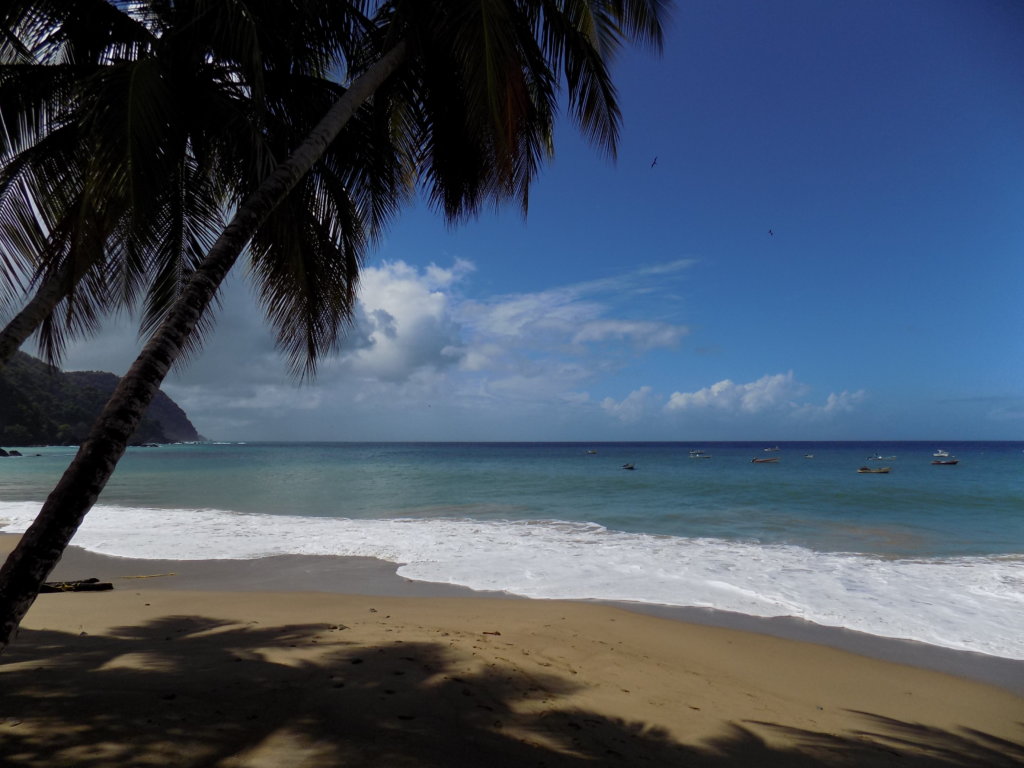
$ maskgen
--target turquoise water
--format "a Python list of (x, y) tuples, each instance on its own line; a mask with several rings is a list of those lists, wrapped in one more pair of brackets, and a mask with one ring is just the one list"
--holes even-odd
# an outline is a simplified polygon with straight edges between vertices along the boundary
[[(764, 452), (765, 443), (653, 444), (202, 444), (130, 449), (75, 542), (103, 553), (142, 557), (256, 557), (277, 553), (369, 555), (401, 563), (403, 576), (540, 597), (603, 598), (713, 607), (758, 615), (792, 615), (823, 623), (1020, 658), (1024, 653), (1024, 443), (781, 443), (777, 452)], [(26, 449), (37, 456), (0, 460), (0, 530), (23, 531), (71, 457), (71, 448)], [(960, 459), (957, 466), (934, 466), (932, 453), (941, 447)], [(863, 465), (893, 467), (890, 474), (857, 474)], [(705, 449), (711, 459), (691, 459), (690, 449)], [(751, 458), (778, 457), (777, 464), (753, 464)], [(868, 462), (876, 454), (895, 458)]]
[[(699, 445), (712, 459), (689, 459), (690, 446), (681, 444), (280, 444), (185, 445), (130, 449), (101, 499), (106, 504), (162, 508), (208, 508), (279, 515), (374, 517), (455, 517), (592, 522), (621, 531), (797, 544), (821, 551), (864, 552), (890, 556), (986, 555), (1024, 552), (1024, 443), (925, 444), (921, 443), (783, 443), (778, 453), (763, 451), (765, 443), (716, 443)], [(71, 449), (34, 449), (43, 456), (0, 465), (0, 501), (43, 500), (70, 458)], [(941, 446), (961, 460), (957, 466), (931, 466), (933, 451)], [(860, 475), (854, 470), (864, 465), (893, 467), (888, 475)], [(751, 464), (754, 457), (779, 457), (777, 464)], [(890, 461), (865, 461), (874, 454), (896, 457)], [(627, 461), (638, 468), (631, 472), (620, 469)]]

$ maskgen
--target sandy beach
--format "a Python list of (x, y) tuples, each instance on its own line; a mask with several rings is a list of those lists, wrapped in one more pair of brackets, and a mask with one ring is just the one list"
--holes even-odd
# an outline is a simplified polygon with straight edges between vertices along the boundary
[[(335, 558), (286, 558), (244, 562), (140, 561), (101, 557), (71, 548), (53, 579), (96, 577), (115, 584), (112, 592), (41, 594), (0, 663), (0, 761), (9, 766), (215, 766), (226, 768), (277, 766), (986, 766), (1024, 765), (1024, 699), (1019, 694), (1024, 663), (962, 656), (967, 676), (939, 672), (926, 647), (916, 647), (932, 668), (899, 664), (835, 631), (833, 643), (811, 642), (592, 603), (520, 600), (398, 579), (386, 563)], [(17, 537), (0, 535), (0, 555), (5, 556)], [(903, 643), (901, 653), (912, 658), (916, 646)], [(318, 591), (327, 572), (332, 591)]]

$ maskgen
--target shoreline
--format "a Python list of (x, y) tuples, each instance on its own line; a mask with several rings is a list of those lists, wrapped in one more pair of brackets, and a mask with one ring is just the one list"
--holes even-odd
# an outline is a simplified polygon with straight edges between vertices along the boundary
[[(357, 596), (523, 600), (534, 600), (505, 592), (478, 591), (459, 585), (411, 580), (397, 575), (397, 564), (369, 557), (282, 555), (246, 560), (165, 560), (127, 558), (97, 554), (71, 544), (49, 579), (55, 581), (94, 577), (113, 582), (116, 589), (139, 585), (148, 590), (271, 592), (317, 592)], [(916, 641), (873, 635), (840, 627), (824, 626), (793, 617), (760, 617), (708, 608), (594, 600), (556, 601), (538, 600), (534, 602), (577, 602), (583, 604), (608, 605), (635, 613), (686, 623), (744, 632), (824, 646), (875, 659), (944, 673), (999, 687), (1024, 698), (1024, 661), (931, 645)], [(0, 532), (0, 557), (5, 558), (19, 536)]]
[[(287, 556), (260, 561), (151, 561), (104, 557), (71, 547), (51, 580), (97, 577), (116, 585), (110, 592), (40, 594), (0, 664), (0, 743), (11, 768), (98, 768), (145, 765), (185, 768), (347, 768), (379, 765), (400, 768), (687, 766), (695, 768), (902, 766), (1024, 765), (1024, 698), (996, 685), (809, 642), (638, 611), (635, 606), (523, 599), (401, 579), (390, 564), (368, 559)], [(0, 554), (17, 539), (0, 535)], [(342, 592), (310, 591), (328, 582)]]

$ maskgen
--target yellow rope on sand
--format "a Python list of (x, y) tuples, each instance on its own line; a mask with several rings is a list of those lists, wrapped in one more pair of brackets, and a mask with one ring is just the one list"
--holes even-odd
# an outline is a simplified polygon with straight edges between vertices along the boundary
[(124, 579), (143, 579), (163, 577), (168, 576), (173, 576), (177, 574), (173, 573), (154, 574), (146, 575), (120, 576), (116, 578)]

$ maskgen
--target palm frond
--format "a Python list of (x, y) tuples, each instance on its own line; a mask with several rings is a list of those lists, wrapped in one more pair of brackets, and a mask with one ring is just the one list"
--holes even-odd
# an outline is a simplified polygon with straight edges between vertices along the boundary
[(140, 50), (151, 44), (152, 39), (144, 26), (117, 6), (124, 4), (97, 0), (7, 0), (0, 11), (0, 28), (6, 32), (0, 44), (0, 62), (31, 62), (39, 64), (98, 64), (137, 56)]
[[(34, 285), (47, 260), (61, 253), (50, 241), (51, 234), (61, 218), (71, 215), (79, 204), (82, 187), (78, 149), (72, 131), (62, 129), (51, 133), (35, 146), (15, 156), (0, 169), (0, 261), (4, 267), (0, 276), (5, 303), (12, 301)], [(29, 282), (22, 281), (23, 276), (33, 276)]]
[[(350, 318), (353, 311), (359, 259), (364, 247), (361, 222), (355, 204), (323, 194), (314, 179), (307, 177), (267, 219), (251, 246), (252, 270), (257, 282), (259, 299), (277, 332), (278, 346), (287, 357), (292, 372), (303, 377), (313, 375), (320, 356), (335, 347), (341, 326)], [(317, 211), (318, 215), (302, 215), (309, 210)]]
[(113, 299), (108, 279), (110, 263), (106, 258), (106, 244), (103, 234), (110, 228), (104, 214), (91, 208), (83, 194), (74, 210), (59, 220), (49, 234), (45, 256), (39, 267), (37, 284), (55, 279), (64, 284), (64, 298), (42, 324), (37, 333), (37, 343), (44, 359), (52, 364), (58, 363), (69, 339), (93, 333), (98, 327), (99, 318), (113, 306)]

